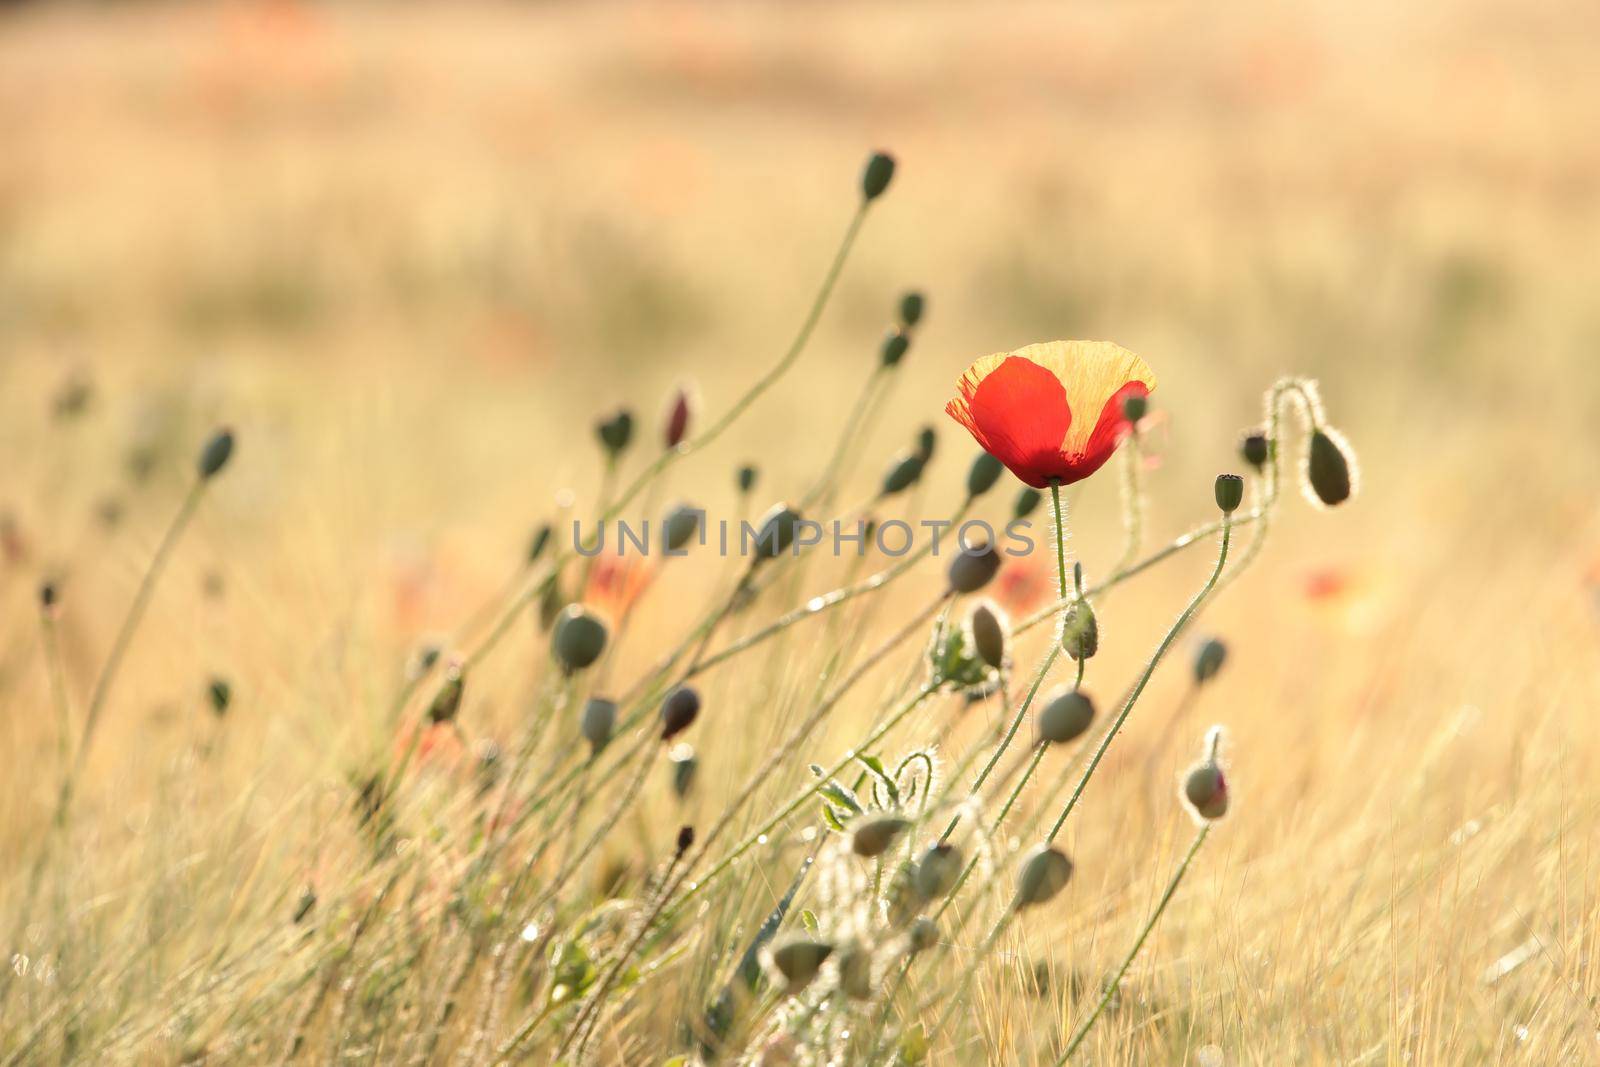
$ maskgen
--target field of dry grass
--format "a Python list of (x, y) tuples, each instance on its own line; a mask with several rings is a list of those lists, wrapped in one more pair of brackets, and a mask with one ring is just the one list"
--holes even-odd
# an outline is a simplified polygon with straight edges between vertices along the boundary
[[(600, 675), (564, 683), (531, 612), (468, 675), (458, 727), (411, 759), (407, 735), (434, 683), (394, 715), (419, 643), (471, 649), (539, 523), (592, 515), (601, 505), (595, 419), (626, 404), (641, 423), (624, 481), (653, 458), (665, 398), (685, 382), (709, 424), (783, 354), (853, 209), (860, 163), (876, 147), (899, 159), (810, 345), (749, 414), (647, 491), (736, 519), (806, 492), (827, 460), (905, 288), (925, 290), (930, 310), (836, 486), (838, 510), (870, 497), (891, 457), (932, 424), (940, 445), (905, 515), (950, 515), (976, 448), (940, 409), (971, 359), (1045, 338), (1105, 336), (1141, 353), (1157, 371), (1144, 551), (1214, 517), (1211, 488), (1279, 375), (1311, 376), (1362, 459), (1362, 495), (1329, 514), (1287, 499), (1260, 560), (1219, 595), (1157, 673), (1060, 839), (1077, 866), (1070, 888), (977, 953), (1000, 897), (958, 901), (940, 948), (884, 1009), (812, 1008), (894, 1045), (972, 970), (925, 1062), (1051, 1064), (1137, 932), (1192, 836), (1173, 784), (1211, 722), (1228, 726), (1234, 801), (1084, 1048), (1082, 1063), (1583, 1064), (1599, 1059), (1600, 601), (1600, 141), (1600, 16), (1585, 4), (1017, 5), (26, 5), (0, 14), (0, 542), (0, 931), (9, 941), (0, 1063), (489, 1062), (577, 953), (603, 970), (685, 823), (705, 830), (768, 753), (858, 661), (944, 589), (933, 562), (702, 677), (695, 788), (677, 797), (664, 757), (608, 827), (635, 765), (625, 762), (549, 813), (558, 841), (530, 876), (542, 886), (569, 855), (582, 861), (556, 900), (503, 899), (504, 871), (475, 869), (501, 818), (582, 756), (574, 709), (593, 687), (627, 690), (729, 593), (733, 566), (705, 551), (653, 571)], [(704, 1053), (693, 1029), (825, 827), (808, 805), (640, 957), (588, 1049), (594, 1061), (655, 1065)], [(55, 632), (72, 739), (117, 629), (212, 426), (226, 423), (240, 444), (171, 560), (108, 703), (61, 841), (50, 827), (65, 758), (47, 651)], [(1086, 685), (1111, 705), (1207, 573), (1213, 549), (1199, 545), (1106, 596)], [(919, 635), (868, 673), (761, 787), (737, 835), (859, 742), (916, 672)], [(1000, 697), (931, 699), (883, 741), (886, 760), (936, 741), (948, 773), (1008, 716)], [(1069, 493), (1073, 548), (1091, 579), (1106, 575), (1123, 539), (1116, 464)], [(788, 569), (726, 623), (731, 638), (891, 561), (814, 559)], [(1057, 807), (1073, 756), (1050, 752), (990, 850), (1002, 881)], [(353, 813), (354, 785), (402, 762), (385, 851)], [(1049, 602), (1055, 559), (1041, 552), (1001, 583), (1015, 615)], [(1226, 669), (1191, 700), (1187, 659), (1199, 633), (1228, 642)], [(550, 1063), (574, 1010), (555, 1003), (520, 1056)], [(1011, 707), (1050, 636), (1042, 626), (1017, 639)], [(803, 882), (795, 904), (828, 920), (840, 886)], [(534, 817), (495, 860), (512, 871), (540, 838)], [(751, 1035), (751, 1054), (772, 1065), (811, 1056)], [(1009, 477), (976, 510), (1003, 522), (1016, 486)], [(60, 584), (59, 622), (42, 630), (36, 591)], [(492, 741), (501, 775), (479, 792), (477, 756)], [(211, 679), (232, 687), (226, 716), (210, 711)], [(748, 501), (734, 487), (743, 462), (762, 471)], [(507, 770), (533, 741), (529, 787)], [(28, 868), (49, 855), (34, 907)]]

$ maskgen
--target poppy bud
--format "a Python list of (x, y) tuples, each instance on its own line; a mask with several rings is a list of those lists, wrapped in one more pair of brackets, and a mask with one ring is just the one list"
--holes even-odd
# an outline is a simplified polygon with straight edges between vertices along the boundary
[(1020, 867), (1016, 892), (1012, 908), (1019, 910), (1045, 903), (1057, 895), (1067, 885), (1073, 871), (1072, 862), (1064, 853), (1048, 845), (1040, 845), (1030, 852)]
[(313, 887), (307, 885), (303, 890), (292, 916), (292, 923), (299, 925), (314, 910), (318, 897)]
[(234, 449), (234, 435), (230, 428), (223, 428), (214, 432), (203, 448), (198, 460), (197, 469), (199, 477), (202, 481), (209, 480), (221, 471), (228, 463)]
[(786, 980), (788, 993), (797, 993), (813, 980), (823, 964), (835, 950), (831, 944), (801, 936), (789, 939), (773, 948), (770, 956), (773, 967)]
[(979, 603), (969, 615), (969, 625), (974, 647), (981, 659), (989, 666), (997, 670), (1002, 668), (1005, 658), (1006, 638), (1005, 625), (996, 608), (987, 603)]
[(45, 581), (39, 588), (39, 602), (42, 611), (48, 614), (52, 612), (58, 601), (58, 589), (54, 581)]
[(920, 916), (912, 923), (908, 937), (908, 950), (914, 954), (919, 953), (935, 946), (939, 939), (939, 931), (936, 921), (926, 916)]
[(427, 715), (430, 723), (436, 724), (453, 722), (459, 710), (463, 689), (463, 680), (459, 668), (453, 666), (448, 672), (444, 683), (436, 694), (429, 707)]
[(1229, 798), (1226, 778), (1222, 769), (1215, 760), (1207, 759), (1192, 766), (1186, 773), (1183, 785), (1183, 798), (1196, 820), (1202, 822), (1214, 821), (1223, 817), (1228, 810)]
[(869, 950), (859, 945), (851, 945), (840, 954), (839, 965), (839, 987), (849, 998), (856, 1000), (868, 1000), (872, 995), (872, 983), (871, 979), (872, 957)]
[(1035, 511), (1042, 500), (1042, 494), (1031, 487), (1024, 487), (1017, 496), (1013, 506), (1013, 519), (1019, 521), (1026, 518)]
[(736, 483), (741, 494), (747, 494), (752, 491), (757, 482), (759, 472), (756, 467), (749, 465), (739, 467), (736, 476)]
[(686, 504), (680, 504), (668, 513), (663, 523), (663, 535), (666, 547), (669, 552), (676, 552), (684, 548), (700, 529), (701, 511)]
[(660, 717), (662, 725), (661, 739), (665, 741), (687, 729), (696, 719), (700, 711), (701, 703), (698, 692), (690, 686), (682, 685), (671, 691), (664, 700), (660, 709)]
[(1313, 432), (1308, 448), (1305, 471), (1306, 481), (1318, 500), (1325, 506), (1335, 506), (1350, 498), (1354, 488), (1350, 462), (1342, 439), (1336, 438), (1333, 432), (1319, 428)]
[(1204, 640), (1197, 646), (1193, 664), (1193, 678), (1197, 685), (1206, 683), (1218, 674), (1226, 661), (1227, 648), (1224, 642), (1217, 638), (1212, 637)]
[(580, 604), (570, 604), (562, 610), (556, 622), (552, 640), (552, 648), (557, 659), (568, 673), (587, 668), (600, 658), (607, 644), (608, 632), (606, 625), (595, 615)]
[(537, 561), (542, 555), (547, 547), (553, 532), (551, 524), (545, 523), (536, 528), (529, 542), (526, 558), (526, 562), (530, 565)]
[(580, 730), (583, 737), (591, 744), (591, 755), (598, 755), (610, 741), (617, 717), (617, 705), (611, 700), (598, 697), (591, 697), (586, 701), (580, 720)]
[(1239, 441), (1239, 456), (1259, 473), (1263, 470), (1270, 456), (1270, 447), (1266, 435), (1259, 431), (1247, 432)]
[(630, 444), (633, 430), (633, 419), (630, 411), (623, 409), (598, 424), (596, 429), (597, 435), (603, 447), (611, 458), (616, 458)]
[(1241, 476), (1233, 474), (1217, 475), (1214, 485), (1215, 503), (1226, 514), (1230, 514), (1238, 509), (1243, 499), (1244, 484)]
[(676, 839), (676, 853), (681, 856), (692, 847), (696, 836), (694, 828), (689, 825), (683, 825), (679, 830)]
[(915, 453), (925, 464), (930, 461), (934, 454), (937, 442), (937, 436), (933, 426), (925, 426), (919, 431), (916, 441)]
[(902, 326), (908, 329), (917, 325), (924, 316), (926, 305), (924, 294), (918, 291), (908, 291), (901, 298), (899, 305), (899, 315)]
[(952, 560), (949, 570), (949, 578), (951, 589), (959, 593), (972, 593), (981, 589), (991, 581), (999, 570), (1001, 561), (992, 544), (984, 543), (966, 547)]
[(790, 548), (795, 539), (800, 519), (798, 512), (781, 503), (769, 510), (764, 517), (756, 537), (756, 559), (761, 560), (774, 558)]
[(698, 767), (698, 759), (692, 746), (686, 743), (679, 743), (670, 750), (668, 756), (671, 767), (674, 793), (680, 800), (686, 798), (692, 789), (696, 779)]
[(883, 367), (890, 368), (897, 366), (902, 360), (909, 348), (909, 337), (904, 331), (898, 328), (892, 328), (885, 337), (880, 349), (880, 362)]
[(884, 479), (879, 498), (891, 496), (903, 491), (916, 483), (920, 478), (924, 468), (924, 461), (913, 452), (900, 455), (891, 466)]
[(975, 498), (982, 495), (994, 486), (1004, 469), (1002, 463), (987, 452), (982, 452), (974, 461), (969, 471), (967, 482), (967, 490), (969, 498)]
[(664, 445), (667, 450), (675, 449), (684, 441), (687, 436), (691, 412), (689, 397), (686, 389), (678, 388), (669, 406), (664, 424), (663, 433)]
[(1063, 650), (1075, 661), (1091, 659), (1098, 652), (1098, 627), (1097, 618), (1089, 601), (1080, 599), (1074, 601), (1066, 610), (1063, 617), (1061, 638)]
[(875, 152), (869, 159), (863, 171), (861, 182), (861, 188), (865, 200), (869, 202), (881, 196), (889, 186), (895, 170), (895, 161), (893, 157), (883, 152)]
[(867, 817), (852, 829), (852, 851), (857, 855), (866, 858), (876, 857), (887, 851), (897, 836), (910, 825), (908, 820), (894, 816)]
[(219, 676), (212, 679), (208, 686), (207, 692), (214, 714), (219, 718), (225, 715), (231, 702), (231, 685), (226, 679)]
[(925, 900), (941, 899), (953, 890), (964, 866), (964, 858), (960, 849), (947, 843), (939, 843), (930, 847), (919, 860), (913, 875), (913, 884), (918, 894)]
[(1050, 696), (1037, 717), (1037, 726), (1040, 737), (1046, 741), (1059, 744), (1071, 742), (1088, 730), (1095, 716), (1095, 708), (1091, 699), (1080, 691), (1063, 687)]
[(1148, 400), (1146, 396), (1135, 394), (1130, 394), (1124, 398), (1121, 405), (1123, 417), (1129, 422), (1135, 424), (1145, 416), (1148, 411)]

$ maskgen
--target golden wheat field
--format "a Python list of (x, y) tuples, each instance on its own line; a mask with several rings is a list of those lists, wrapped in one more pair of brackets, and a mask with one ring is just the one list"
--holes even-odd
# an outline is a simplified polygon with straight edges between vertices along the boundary
[[(1600, 1061), (1600, 140), (1600, 12), (1577, 2), (1195, 4), (314, 4), (0, 4), (0, 938), (0, 1064), (1195, 1064), (1581, 1064)], [(1022, 488), (944, 408), (977, 358), (1073, 337), (1110, 340), (1141, 356), (1158, 385), (1136, 409), (1106, 400), (1109, 458), (1098, 473), (1031, 498), (1032, 553), (925, 551), (926, 520), (1012, 520)], [(713, 523), (762, 525), (781, 501), (817, 522), (904, 522), (917, 550), (798, 545), (764, 556), (720, 547)], [(705, 513), (684, 557), (583, 549), (600, 516), (651, 522), (682, 502)], [(1304, 482), (1311, 419), (1359, 457), (1359, 493), (1331, 508)], [(1108, 396), (1088, 370), (1110, 348), (1066, 346), (1044, 392)], [(1044, 416), (1031, 389), (985, 444), (997, 457)], [(1050, 737), (1085, 693), (1094, 722)], [(1245, 476), (1244, 504), (1228, 508), (1219, 473)], [(1239, 448), (1250, 429), (1266, 434), (1259, 468)], [(980, 423), (999, 386), (966, 397)]]

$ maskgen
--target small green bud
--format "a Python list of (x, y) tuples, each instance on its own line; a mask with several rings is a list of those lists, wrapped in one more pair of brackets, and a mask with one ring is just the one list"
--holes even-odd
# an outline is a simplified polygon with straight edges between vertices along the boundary
[(59, 596), (58, 585), (53, 581), (44, 581), (39, 588), (39, 603), (42, 612), (49, 614), (53, 612), (58, 602)]
[(861, 188), (865, 200), (869, 202), (881, 196), (887, 189), (892, 179), (895, 169), (895, 161), (892, 156), (882, 152), (875, 152), (869, 159), (863, 171), (861, 182)]
[(1242, 477), (1234, 474), (1217, 475), (1214, 485), (1214, 493), (1217, 506), (1226, 514), (1230, 514), (1238, 509), (1243, 500), (1244, 484)]
[(924, 469), (924, 459), (913, 453), (906, 453), (897, 457), (884, 479), (880, 493), (880, 498), (888, 497), (899, 493), (915, 484), (920, 478)]
[(969, 471), (967, 482), (967, 491), (969, 498), (975, 498), (984, 494), (995, 484), (1004, 470), (1003, 464), (987, 452), (982, 452), (974, 461)]
[(931, 460), (935, 452), (937, 443), (937, 436), (933, 426), (925, 426), (919, 431), (916, 441), (915, 453), (925, 464)]
[(292, 915), (292, 922), (297, 925), (303, 922), (314, 909), (318, 901), (318, 897), (313, 887), (307, 884), (303, 889)]
[(1025, 519), (1034, 512), (1042, 501), (1042, 495), (1038, 490), (1025, 486), (1019, 493), (1015, 500), (1013, 507), (1013, 519), (1018, 521)]
[(795, 540), (800, 520), (800, 513), (781, 503), (772, 507), (764, 516), (756, 537), (756, 558), (762, 560), (774, 558), (788, 550)]
[(219, 718), (225, 715), (231, 703), (232, 690), (228, 680), (219, 676), (212, 679), (208, 686), (207, 692), (213, 712)]
[(1199, 821), (1206, 822), (1218, 820), (1226, 814), (1229, 806), (1229, 794), (1225, 775), (1221, 767), (1214, 760), (1206, 759), (1192, 766), (1186, 773), (1183, 785), (1183, 797), (1193, 816)]
[(1096, 710), (1091, 699), (1080, 691), (1062, 687), (1049, 696), (1037, 719), (1037, 725), (1040, 737), (1048, 742), (1059, 744), (1071, 742), (1086, 732), (1095, 718)]
[(663, 701), (659, 712), (662, 725), (661, 739), (665, 741), (680, 733), (691, 725), (698, 716), (701, 706), (699, 694), (693, 687), (682, 685), (671, 691)]
[(1122, 413), (1124, 418), (1131, 423), (1137, 423), (1148, 413), (1148, 401), (1145, 395), (1131, 394), (1123, 398), (1122, 405)]
[(679, 830), (675, 842), (676, 853), (680, 856), (684, 854), (693, 846), (696, 836), (694, 827), (690, 825), (682, 825)]
[(840, 953), (839, 965), (840, 987), (847, 996), (855, 1000), (866, 1000), (871, 998), (873, 991), (871, 975), (872, 965), (872, 955), (868, 949), (859, 945), (852, 945)]
[(453, 722), (460, 708), (464, 685), (463, 678), (459, 667), (452, 666), (447, 673), (445, 680), (430, 704), (427, 715), (429, 722), (433, 724)]
[(741, 494), (747, 494), (753, 490), (757, 482), (759, 473), (757, 467), (750, 465), (744, 465), (739, 468), (736, 474), (736, 484)]
[(692, 790), (696, 780), (699, 762), (693, 747), (686, 743), (679, 743), (670, 750), (668, 757), (671, 766), (673, 791), (680, 800), (686, 798)]
[(663, 426), (663, 439), (665, 448), (669, 451), (675, 449), (686, 439), (691, 415), (691, 406), (688, 391), (680, 387), (675, 393), (669, 405)]
[(946, 843), (939, 843), (930, 847), (919, 859), (913, 877), (913, 884), (919, 896), (928, 901), (943, 898), (953, 890), (964, 867), (964, 857), (959, 847)]
[(965, 547), (952, 561), (949, 570), (950, 588), (959, 593), (973, 593), (983, 588), (996, 576), (1001, 564), (1000, 556), (990, 543)]
[(1241, 458), (1259, 473), (1263, 470), (1270, 457), (1270, 448), (1268, 439), (1265, 434), (1259, 431), (1252, 431), (1247, 433), (1240, 439), (1239, 454)]
[(631, 413), (624, 408), (598, 424), (596, 429), (597, 435), (605, 451), (614, 458), (627, 448), (631, 440), (633, 432), (633, 418)]
[(887, 851), (894, 841), (910, 824), (908, 820), (895, 816), (877, 816), (864, 818), (853, 828), (851, 840), (852, 850), (856, 855), (866, 858), (876, 857)]
[(1196, 684), (1203, 684), (1209, 681), (1219, 673), (1225, 663), (1227, 656), (1227, 647), (1223, 641), (1214, 637), (1209, 637), (1200, 642), (1196, 647), (1193, 665), (1193, 677)]
[(591, 744), (591, 755), (597, 755), (604, 749), (611, 739), (617, 718), (618, 710), (617, 705), (611, 700), (598, 697), (591, 697), (586, 702), (581, 716), (580, 725), (581, 735)]
[(885, 337), (880, 348), (880, 362), (883, 367), (890, 368), (897, 366), (901, 361), (909, 349), (909, 336), (902, 330), (898, 328), (892, 328)]
[(925, 951), (937, 945), (939, 938), (939, 931), (937, 923), (932, 919), (926, 916), (921, 916), (912, 922), (908, 936), (908, 948), (911, 954), (915, 954)]
[(553, 653), (566, 672), (571, 673), (591, 666), (604, 652), (608, 638), (608, 630), (604, 622), (580, 604), (570, 604), (562, 610), (556, 621), (552, 641)]
[(214, 432), (203, 448), (198, 460), (197, 467), (198, 476), (203, 481), (209, 480), (221, 471), (228, 463), (234, 450), (235, 441), (233, 431), (227, 427)]
[(1062, 852), (1047, 845), (1039, 845), (1025, 858), (1020, 868), (1013, 908), (1019, 910), (1045, 903), (1060, 893), (1070, 879), (1073, 869), (1070, 859)]
[(679, 504), (668, 513), (663, 524), (663, 536), (667, 550), (671, 552), (679, 552), (699, 533), (702, 511), (687, 504)]
[(899, 305), (899, 315), (902, 326), (908, 329), (917, 325), (923, 317), (926, 309), (926, 303), (924, 294), (918, 291), (907, 291), (901, 298)]
[(832, 944), (797, 935), (773, 947), (770, 954), (771, 964), (787, 983), (786, 992), (791, 994), (799, 992), (815, 978), (822, 965), (834, 951)]
[(530, 539), (526, 556), (526, 562), (530, 565), (536, 562), (543, 554), (546, 549), (553, 534), (553, 527), (548, 523), (540, 525), (534, 532)]
[(987, 603), (979, 603), (970, 613), (968, 623), (975, 649), (984, 663), (997, 670), (1001, 669), (1005, 661), (1006, 639), (1006, 627), (997, 608)]
[(1305, 472), (1306, 481), (1318, 500), (1324, 505), (1330, 507), (1340, 504), (1352, 495), (1354, 486), (1351, 467), (1342, 439), (1336, 439), (1333, 432), (1319, 428), (1312, 433), (1308, 449)]
[(1094, 610), (1088, 601), (1080, 599), (1073, 602), (1064, 612), (1061, 638), (1063, 650), (1075, 661), (1092, 659), (1098, 650), (1098, 623)]

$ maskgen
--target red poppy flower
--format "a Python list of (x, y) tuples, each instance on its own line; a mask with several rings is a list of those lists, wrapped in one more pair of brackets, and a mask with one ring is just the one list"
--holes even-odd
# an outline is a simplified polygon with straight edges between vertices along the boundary
[(1055, 480), (1064, 485), (1087, 478), (1103, 465), (1131, 428), (1121, 409), (1126, 397), (1147, 395), (1155, 386), (1154, 374), (1138, 355), (1109, 342), (1060, 341), (1030, 345), (1013, 352), (986, 356), (973, 363), (958, 382), (958, 396), (947, 404), (945, 412), (968, 429), (977, 442), (1025, 483), (1040, 490)]

